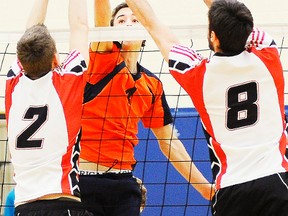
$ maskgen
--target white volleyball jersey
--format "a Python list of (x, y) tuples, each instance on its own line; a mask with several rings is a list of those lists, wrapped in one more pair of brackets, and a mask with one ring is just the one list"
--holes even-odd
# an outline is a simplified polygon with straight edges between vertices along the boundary
[(211, 165), (217, 189), (248, 181), (279, 172), (288, 171), (288, 163), (285, 157), (286, 147), (286, 124), (284, 111), (284, 82), (283, 71), (280, 60), (278, 50), (272, 38), (264, 32), (258, 29), (254, 29), (247, 41), (247, 49), (238, 55), (227, 56), (216, 53), (210, 60), (204, 58), (194, 50), (179, 45), (172, 48), (169, 55), (169, 68), (172, 75), (190, 96), (196, 109), (199, 113), (204, 129), (210, 151)]
[(55, 193), (61, 193), (79, 196), (78, 179), (78, 160), (80, 147), (79, 140), (84, 84), (85, 85), (83, 74), (86, 69), (86, 65), (84, 59), (78, 51), (72, 51), (67, 57), (61, 66), (56, 70), (50, 72), (38, 79), (32, 80), (25, 76), (21, 66), (17, 61), (13, 64), (7, 76), (5, 101), (7, 122), (8, 126), (8, 139), (11, 156), (11, 160), (14, 167), (14, 178), (16, 183), (15, 194), (15, 203), (23, 202), (39, 198), (44, 195)]

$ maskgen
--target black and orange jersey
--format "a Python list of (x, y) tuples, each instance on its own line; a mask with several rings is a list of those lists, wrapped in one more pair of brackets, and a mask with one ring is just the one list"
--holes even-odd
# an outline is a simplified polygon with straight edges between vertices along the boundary
[(138, 132), (138, 123), (140, 119), (144, 126), (150, 128), (155, 128), (164, 126), (171, 123), (172, 119), (169, 107), (165, 98), (162, 84), (159, 78), (143, 67), (139, 64), (137, 65), (138, 69), (138, 73), (134, 76), (129, 72), (121, 55), (120, 50), (114, 43), (113, 52), (107, 53), (99, 53), (90, 51), (90, 63), (87, 73), (87, 82), (84, 95), (82, 122), (83, 131), (81, 143), (81, 158), (93, 162), (106, 166), (121, 169), (129, 169), (131, 170), (136, 161), (134, 157), (134, 147), (138, 142), (137, 134)]

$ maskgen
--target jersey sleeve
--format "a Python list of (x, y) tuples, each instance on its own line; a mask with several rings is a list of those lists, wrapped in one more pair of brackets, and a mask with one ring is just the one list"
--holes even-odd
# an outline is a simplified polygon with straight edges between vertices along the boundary
[(88, 68), (87, 72), (86, 81), (90, 83), (90, 84), (94, 84), (98, 82), (104, 78), (107, 75), (113, 71), (116, 66), (123, 62), (123, 59), (120, 53), (120, 49), (115, 45), (117, 44), (113, 44), (113, 48), (111, 52), (105, 52), (101, 53), (96, 51), (92, 51), (90, 47), (89, 53), (90, 59)]
[(257, 28), (254, 28), (250, 35), (249, 36), (247, 40), (246, 47), (246, 49), (250, 49), (252, 47), (256, 47), (257, 49), (261, 49), (269, 47), (272, 47), (277, 48), (275, 41), (273, 39), (268, 33)]
[(15, 59), (10, 68), (7, 74), (7, 79), (10, 79), (17, 76), (19, 73), (23, 71), (23, 68), (19, 60), (17, 59)]
[[(166, 98), (161, 81), (155, 78), (158, 81), (155, 87), (154, 98), (152, 105), (148, 111), (144, 113), (144, 115), (141, 119), (144, 126), (144, 127), (149, 128), (156, 128), (164, 126), (169, 124), (173, 122), (171, 113), (170, 108), (167, 102)], [(152, 89), (152, 86), (148, 88)]]
[(62, 101), (69, 99), (71, 104), (79, 104), (76, 102), (80, 97), (81, 101), (84, 93), (84, 88), (86, 83), (84, 77), (87, 70), (86, 63), (83, 56), (81, 55), (79, 51), (75, 50), (69, 53), (66, 58), (61, 65), (61, 66), (53, 71), (53, 83), (56, 88), (61, 99), (63, 104), (65, 103)]
[(193, 83), (193, 81), (198, 79), (195, 79), (199, 74), (200, 73), (205, 71), (206, 64), (208, 61), (208, 59), (203, 57), (201, 54), (194, 50), (190, 48), (184, 46), (178, 45), (174, 45), (170, 51), (169, 56), (169, 70), (171, 74), (174, 78), (184, 89), (186, 91), (192, 87), (195, 83)]
[(87, 68), (86, 62), (85, 62), (84, 58), (80, 52), (76, 50), (74, 50), (70, 52), (63, 62), (61, 67), (62, 69), (61, 71), (65, 73), (68, 73), (81, 74), (85, 72), (86, 72)]
[(10, 68), (7, 74), (6, 84), (5, 89), (5, 108), (6, 122), (8, 126), (9, 113), (11, 105), (12, 97), (12, 93), (16, 84), (18, 83), (19, 78), (22, 74), (23, 70), (23, 68), (21, 64), (18, 59), (15, 59)]

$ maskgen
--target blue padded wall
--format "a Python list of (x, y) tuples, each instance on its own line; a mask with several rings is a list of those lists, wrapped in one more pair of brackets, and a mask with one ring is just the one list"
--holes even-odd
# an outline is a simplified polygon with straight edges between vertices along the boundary
[[(135, 168), (134, 175), (142, 179), (148, 191), (148, 195), (147, 206), (142, 214), (144, 216), (209, 216), (212, 214), (209, 206), (209, 201), (205, 200), (174, 168), (166, 159), (160, 150), (156, 139), (151, 131), (143, 127), (140, 122), (139, 129), (139, 143), (135, 148), (135, 155), (138, 162)], [(208, 149), (199, 118), (197, 113), (194, 108), (181, 108), (177, 110), (172, 109), (172, 114), (174, 117), (174, 122), (177, 129), (180, 134), (179, 138), (183, 143), (194, 162), (204, 175), (211, 183), (212, 179), (212, 173), (211, 173)]]

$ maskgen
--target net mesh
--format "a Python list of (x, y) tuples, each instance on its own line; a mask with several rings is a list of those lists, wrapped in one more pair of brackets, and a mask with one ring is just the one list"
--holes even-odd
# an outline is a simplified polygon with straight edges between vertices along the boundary
[[(103, 27), (104, 28), (90, 29), (89, 40), (94, 41), (146, 40), (146, 46), (141, 52), (139, 62), (160, 78), (163, 84), (167, 100), (172, 112), (175, 124), (178, 129), (180, 135), (179, 137), (184, 144), (193, 161), (210, 181), (212, 181), (208, 151), (205, 139), (197, 112), (193, 109), (193, 105), (188, 95), (174, 80), (168, 72), (167, 62), (164, 62), (159, 50), (146, 31), (142, 28), (131, 28), (131, 29)], [(151, 131), (146, 129), (140, 124), (139, 127), (139, 136), (140, 142), (135, 149), (136, 158), (138, 162), (134, 174), (142, 179), (148, 191), (147, 205), (142, 215), (211, 215), (209, 201), (204, 200), (175, 170), (159, 150), (157, 142)], [(14, 186), (13, 175), (13, 169), (10, 161), (7, 140), (6, 125), (4, 103), (5, 81), (6, 74), (11, 64), (15, 60), (16, 54), (16, 43), (22, 34), (22, 32), (0, 32), (0, 124), (0, 206), (1, 208), (0, 215), (3, 214), (3, 208), (5, 204), (5, 200), (8, 193)], [(208, 48), (206, 36), (207, 32), (206, 26), (196, 25), (198, 26), (171, 26), (171, 28), (180, 39), (182, 44), (192, 47), (200, 52), (204, 56), (209, 58), (212, 54)], [(285, 78), (288, 74), (288, 24), (258, 25), (271, 34), (279, 47), (280, 54), (283, 65)], [(68, 30), (52, 30), (51, 32), (57, 43), (57, 47), (61, 59), (65, 57), (68, 50), (68, 41), (69, 35)], [(286, 85), (285, 94), (285, 102), (287, 106), (288, 90)]]

